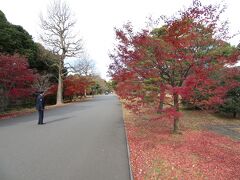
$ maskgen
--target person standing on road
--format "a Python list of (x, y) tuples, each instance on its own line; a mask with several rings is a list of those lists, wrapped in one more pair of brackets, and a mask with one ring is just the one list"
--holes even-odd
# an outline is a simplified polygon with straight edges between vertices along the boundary
[(44, 97), (44, 92), (42, 91), (40, 91), (38, 96), (37, 97), (36, 104), (36, 108), (38, 111), (39, 116), (38, 123), (39, 125), (46, 124), (44, 123), (43, 122), (44, 110), (45, 106)]

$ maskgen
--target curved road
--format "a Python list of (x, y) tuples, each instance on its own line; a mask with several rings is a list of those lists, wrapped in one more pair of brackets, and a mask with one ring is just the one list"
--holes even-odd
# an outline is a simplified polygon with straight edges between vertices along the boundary
[(73, 104), (58, 108), (45, 111), (45, 120), (46, 124), (41, 126), (37, 125), (37, 113), (34, 113), (19, 117), (0, 121), (0, 180), (129, 180), (130, 178), (126, 140), (123, 123), (121, 105), (116, 96), (112, 95), (105, 96), (98, 96), (89, 101)]

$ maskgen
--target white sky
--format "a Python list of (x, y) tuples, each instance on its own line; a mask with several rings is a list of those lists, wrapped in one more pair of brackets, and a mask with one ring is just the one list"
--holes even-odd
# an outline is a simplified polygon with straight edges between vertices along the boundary
[[(191, 4), (192, 0), (119, 0), (65, 0), (75, 14), (78, 23), (75, 28), (79, 31), (84, 42), (84, 46), (91, 59), (95, 60), (97, 69), (103, 78), (107, 78), (107, 71), (110, 60), (107, 53), (112, 50), (115, 36), (113, 28), (116, 27), (120, 27), (128, 21), (131, 21), (135, 28), (140, 28), (145, 27), (146, 17), (152, 16), (153, 18), (157, 18), (161, 15), (172, 15), (185, 6), (186, 8)], [(39, 13), (44, 11), (51, 0), (0, 0), (0, 10), (2, 10), (8, 20), (13, 24), (20, 25), (33, 36), (34, 41), (38, 42), (39, 24)], [(240, 1), (236, 0), (225, 0), (228, 7), (225, 13), (226, 18), (230, 21), (230, 33), (235, 33), (240, 30), (239, 10), (240, 6)], [(202, 0), (203, 4), (207, 4), (217, 2), (221, 4), (222, 0)], [(230, 41), (232, 44), (236, 45), (240, 42), (240, 38), (239, 36)]]

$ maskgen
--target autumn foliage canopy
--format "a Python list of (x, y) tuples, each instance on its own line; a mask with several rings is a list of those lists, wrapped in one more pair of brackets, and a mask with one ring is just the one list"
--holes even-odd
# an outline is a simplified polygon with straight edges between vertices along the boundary
[(28, 63), (27, 59), (15, 55), (15, 56), (0, 55), (0, 89), (4, 97), (11, 98), (9, 99), (24, 98), (30, 96), (34, 93), (35, 90), (32, 86), (33, 82), (35, 81), (36, 75), (34, 75), (33, 70), (29, 69)]
[[(90, 87), (95, 83), (89, 78), (84, 76), (76, 75), (70, 75), (65, 78), (63, 82), (63, 91), (64, 99), (72, 100), (73, 98), (82, 97), (86, 95), (86, 93), (89, 93), (90, 89)], [(55, 96), (57, 92), (57, 84), (55, 84), (51, 86), (46, 93), (46, 96)]]
[(64, 96), (72, 96), (70, 97), (77, 96), (84, 96), (85, 92), (90, 86), (92, 83), (88, 78), (77, 75), (73, 76), (71, 76), (67, 77), (64, 81)]
[(131, 23), (124, 25), (122, 29), (116, 29), (116, 33), (117, 43), (116, 47), (110, 56), (113, 61), (109, 68), (110, 75), (117, 84), (116, 91), (121, 98), (125, 99), (129, 108), (135, 111), (141, 111), (145, 105), (147, 105), (163, 114), (165, 113), (171, 116), (174, 120), (174, 131), (178, 131), (179, 110), (180, 102), (184, 100), (197, 105), (201, 108), (208, 109), (213, 109), (215, 105), (223, 102), (223, 98), (228, 90), (238, 85), (234, 80), (233, 76), (238, 72), (233, 68), (227, 68), (227, 65), (232, 65), (236, 63), (239, 55), (239, 51), (226, 42), (228, 35), (227, 27), (225, 23), (220, 22), (220, 15), (224, 12), (224, 8), (212, 5), (204, 6), (198, 0), (194, 0), (192, 6), (185, 10), (179, 12), (178, 16), (170, 18), (162, 18), (164, 24), (160, 28), (144, 29), (139, 32), (134, 32)]

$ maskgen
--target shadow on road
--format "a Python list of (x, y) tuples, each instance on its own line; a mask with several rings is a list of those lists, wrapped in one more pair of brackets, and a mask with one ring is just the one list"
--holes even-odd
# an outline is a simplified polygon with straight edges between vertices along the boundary
[(60, 121), (61, 121), (72, 118), (73, 117), (75, 116), (71, 116), (69, 117), (65, 117), (53, 120), (51, 120), (44, 123), (49, 124), (54, 123)]

